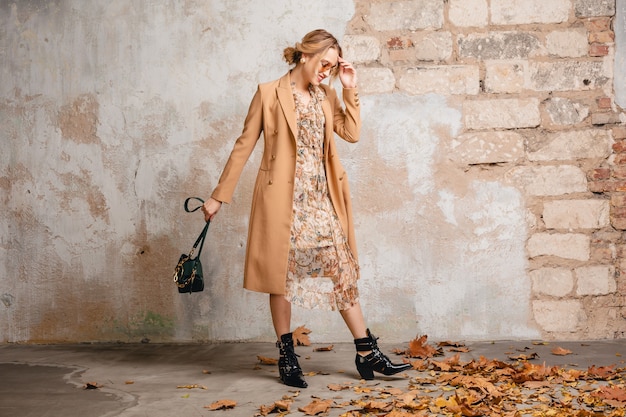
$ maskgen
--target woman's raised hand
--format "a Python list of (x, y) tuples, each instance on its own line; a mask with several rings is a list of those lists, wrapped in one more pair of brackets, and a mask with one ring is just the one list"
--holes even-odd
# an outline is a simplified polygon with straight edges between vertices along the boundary
[(344, 88), (357, 88), (357, 75), (356, 70), (351, 63), (347, 61), (340, 57), (338, 57), (339, 69), (339, 78)]

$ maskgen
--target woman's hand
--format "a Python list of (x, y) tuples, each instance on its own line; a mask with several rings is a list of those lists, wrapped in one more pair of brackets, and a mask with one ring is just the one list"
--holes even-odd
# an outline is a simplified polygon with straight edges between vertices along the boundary
[(352, 64), (340, 57), (338, 57), (339, 69), (339, 78), (344, 88), (357, 88), (357, 77), (356, 70)]
[(201, 209), (204, 214), (205, 221), (213, 220), (214, 217), (217, 213), (221, 207), (222, 202), (218, 201), (213, 198), (209, 198), (203, 205)]

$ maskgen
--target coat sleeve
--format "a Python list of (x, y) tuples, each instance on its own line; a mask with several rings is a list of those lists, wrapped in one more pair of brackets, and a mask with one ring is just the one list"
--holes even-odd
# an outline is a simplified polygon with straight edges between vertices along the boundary
[(260, 89), (258, 88), (251, 102), (244, 124), (243, 131), (236, 141), (221, 175), (217, 186), (211, 195), (212, 198), (225, 203), (230, 203), (236, 186), (244, 167), (255, 147), (262, 132), (263, 120), (262, 101)]
[(332, 90), (331, 97), (333, 109), (334, 125), (334, 130), (340, 137), (349, 142), (357, 142), (360, 138), (360, 129), (361, 125), (360, 112), (360, 104), (358, 95), (358, 91), (355, 87), (348, 89), (343, 89), (343, 98), (345, 105), (345, 111), (334, 89)]

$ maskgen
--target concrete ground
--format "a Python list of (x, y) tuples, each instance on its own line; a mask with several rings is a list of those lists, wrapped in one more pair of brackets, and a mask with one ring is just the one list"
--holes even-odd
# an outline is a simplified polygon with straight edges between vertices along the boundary
[[(354, 365), (354, 346), (350, 344), (335, 344), (330, 351), (314, 351), (327, 345), (299, 346), (295, 348), (309, 384), (308, 389), (298, 390), (279, 383), (276, 365), (261, 365), (257, 357), (278, 358), (277, 350), (272, 343), (237, 343), (231, 344), (107, 344), (53, 345), (0, 345), (0, 417), (95, 417), (114, 416), (127, 417), (214, 416), (227, 417), (260, 415), (261, 405), (269, 406), (282, 399), (292, 399), (289, 415), (307, 415), (298, 409), (311, 403), (315, 398), (332, 400), (334, 407), (317, 415), (340, 416), (353, 410), (358, 415), (386, 415), (360, 412), (358, 402), (369, 390), (392, 389), (407, 391), (433, 372), (412, 370), (394, 377), (378, 377), (373, 381), (360, 381)], [(482, 357), (517, 363), (512, 357), (533, 356), (532, 363), (576, 369), (615, 365), (621, 374), (619, 381), (623, 384), (626, 355), (626, 340), (618, 341), (549, 343), (542, 344), (525, 341), (466, 344), (469, 351), (461, 354), (461, 360), (468, 361)], [(214, 411), (204, 407), (221, 400), (236, 401), (234, 408)], [(391, 353), (393, 349), (407, 350), (408, 346), (392, 346), (381, 343), (380, 347), (394, 361), (401, 361), (401, 357)], [(557, 346), (572, 351), (568, 356), (558, 356), (550, 352)], [(440, 361), (455, 354), (449, 348), (443, 347), (444, 355), (432, 359)], [(345, 389), (334, 391), (328, 388), (333, 384), (342, 385)], [(271, 415), (280, 415), (277, 408)]]

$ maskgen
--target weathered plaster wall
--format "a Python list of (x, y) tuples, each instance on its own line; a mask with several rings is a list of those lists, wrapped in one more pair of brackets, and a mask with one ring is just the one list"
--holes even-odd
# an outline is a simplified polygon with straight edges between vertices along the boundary
[[(203, 261), (210, 281), (204, 294), (178, 295), (171, 280), (172, 268), (180, 253), (188, 249), (202, 225), (201, 215), (184, 214), (181, 203), (189, 195), (208, 196), (241, 128), (256, 83), (280, 77), (288, 68), (281, 60), (282, 49), (313, 28), (326, 27), (342, 40), (346, 54), (359, 68), (364, 125), (361, 143), (339, 146), (352, 186), (362, 271), (362, 301), (370, 327), (390, 341), (403, 341), (422, 333), (436, 339), (591, 338), (621, 337), (626, 330), (620, 270), (621, 230), (612, 223), (615, 196), (587, 186), (612, 164), (611, 145), (620, 137), (624, 114), (613, 98), (614, 45), (611, 25), (616, 3), (598, 0), (514, 1), (505, 0), (327, 1), (305, 3), (290, 1), (96, 1), (61, 0), (34, 2), (0, 1), (0, 139), (0, 196), (5, 208), (0, 219), (0, 342), (74, 341), (274, 340), (266, 296), (241, 289), (248, 210), (261, 146), (244, 171), (233, 204), (224, 207), (211, 227)], [(348, 341), (349, 335), (337, 312), (294, 310), (293, 325), (307, 324), (315, 341)]]

